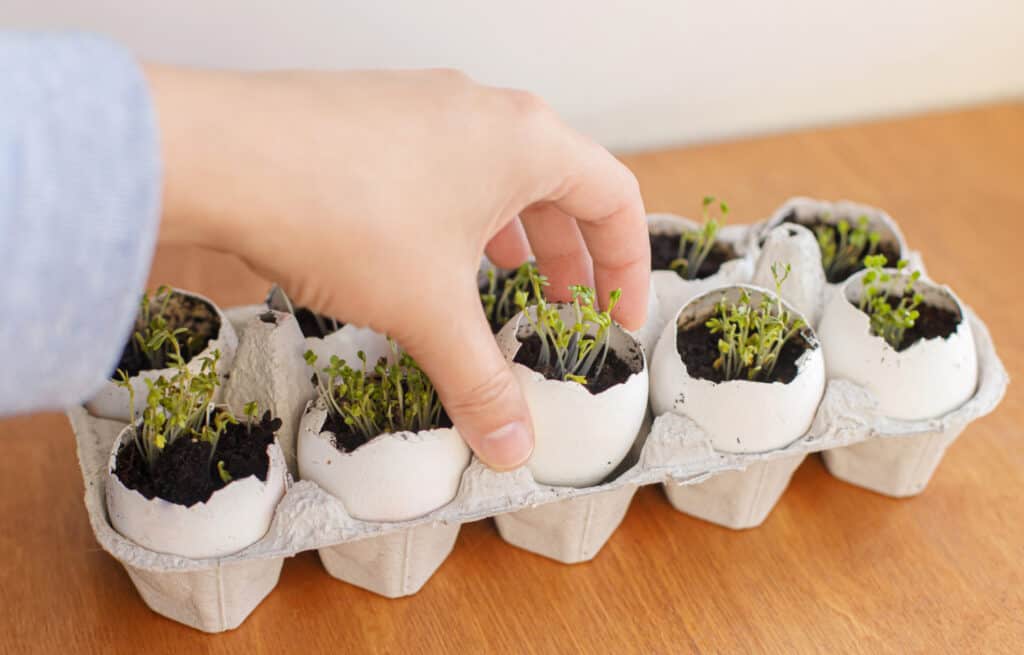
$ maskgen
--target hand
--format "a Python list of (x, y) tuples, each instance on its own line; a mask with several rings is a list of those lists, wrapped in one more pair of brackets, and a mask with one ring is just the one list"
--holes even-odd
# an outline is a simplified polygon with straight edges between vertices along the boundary
[(596, 284), (601, 299), (617, 287), (624, 291), (614, 317), (628, 328), (639, 328), (646, 319), (649, 250), (642, 202), (635, 177), (604, 149), (565, 126), (541, 100), (527, 93), (481, 86), (455, 71), (305, 73), (219, 73), (152, 67), (147, 69), (160, 125), (164, 168), (162, 241), (192, 243), (237, 254), (261, 275), (282, 284), (295, 301), (323, 313), (392, 335), (426, 370), (461, 435), (484, 462), (498, 469), (514, 468), (528, 459), (534, 441), (526, 403), (486, 324), (476, 285), (476, 273), (483, 251), (499, 266), (514, 267), (530, 255), (527, 238), (541, 272), (549, 277), (551, 298), (567, 300), (569, 283)]

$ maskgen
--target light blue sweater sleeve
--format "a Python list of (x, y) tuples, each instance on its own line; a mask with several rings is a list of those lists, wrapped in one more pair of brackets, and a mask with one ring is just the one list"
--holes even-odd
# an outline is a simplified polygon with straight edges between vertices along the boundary
[(0, 324), (0, 415), (67, 406), (85, 400), (109, 374), (121, 353), (148, 272), (158, 228), (161, 185), (156, 120), (146, 82), (136, 61), (125, 49), (100, 38), (77, 34), (0, 32)]

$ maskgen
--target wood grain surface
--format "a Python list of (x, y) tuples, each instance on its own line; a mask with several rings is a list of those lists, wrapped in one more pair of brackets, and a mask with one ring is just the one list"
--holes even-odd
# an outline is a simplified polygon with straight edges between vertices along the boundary
[[(737, 533), (676, 513), (657, 486), (640, 490), (624, 522), (593, 562), (568, 567), (505, 545), (489, 520), (464, 526), (452, 555), (418, 596), (386, 600), (328, 577), (312, 552), (287, 561), (277, 588), (238, 630), (209, 636), (160, 617), (145, 608), (120, 565), (97, 546), (88, 525), (70, 428), (62, 415), (50, 414), (0, 421), (0, 608), (0, 652), (7, 653), (412, 653), (686, 653), (886, 653), (1022, 653), (1024, 647), (1024, 389), (1015, 383), (996, 413), (972, 425), (951, 448), (928, 489), (916, 499), (892, 500), (830, 478), (817, 457), (807, 458), (764, 526)], [(1023, 308), (1020, 294), (1024, 257), (1024, 104), (1018, 103), (623, 157), (640, 179), (648, 210), (695, 214), (706, 192), (728, 198), (736, 222), (756, 221), (793, 194), (852, 199), (884, 207), (899, 221), (911, 246), (922, 250), (934, 279), (949, 283), (987, 322), (1012, 377), (1024, 372)], [(152, 283), (170, 283), (206, 294), (225, 306), (259, 300), (268, 285), (227, 256), (180, 250), (161, 252), (153, 268)]]

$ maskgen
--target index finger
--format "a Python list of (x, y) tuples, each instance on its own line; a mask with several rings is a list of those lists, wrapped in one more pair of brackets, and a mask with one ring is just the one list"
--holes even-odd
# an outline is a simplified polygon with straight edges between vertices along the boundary
[(650, 248), (645, 212), (637, 180), (629, 169), (602, 147), (580, 135), (570, 132), (565, 152), (566, 180), (547, 200), (575, 219), (592, 258), (598, 296), (604, 301), (613, 290), (622, 289), (622, 298), (612, 314), (627, 329), (640, 329), (646, 320), (650, 274)]

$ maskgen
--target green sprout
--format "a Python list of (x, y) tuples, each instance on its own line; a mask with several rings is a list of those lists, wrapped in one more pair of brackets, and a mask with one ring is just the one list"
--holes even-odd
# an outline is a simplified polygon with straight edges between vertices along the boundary
[(869, 228), (869, 218), (862, 214), (853, 227), (847, 219), (840, 220), (835, 224), (823, 224), (815, 226), (815, 232), (821, 253), (823, 266), (828, 280), (839, 280), (847, 273), (856, 269), (865, 256), (870, 256), (876, 254), (881, 238), (880, 233)]
[(217, 463), (217, 471), (219, 476), (223, 483), (227, 484), (232, 481), (233, 477), (227, 469), (223, 460), (219, 460)]
[(776, 289), (774, 296), (765, 293), (755, 305), (746, 289), (741, 290), (738, 301), (728, 303), (724, 295), (715, 307), (714, 314), (704, 323), (711, 333), (719, 335), (718, 344), (719, 357), (713, 363), (714, 368), (720, 370), (725, 380), (745, 379), (753, 381), (770, 381), (784, 345), (805, 327), (804, 321), (784, 308), (781, 298), (781, 286), (790, 273), (790, 265), (776, 263), (771, 267)]
[(253, 425), (259, 420), (260, 412), (260, 408), (258, 402), (254, 400), (244, 405), (243, 412), (246, 417), (247, 432), (251, 435)]
[(317, 368), (318, 357), (311, 351), (305, 352), (305, 360), (315, 371), (313, 380), (319, 396), (323, 401), (332, 417), (345, 425), (353, 432), (369, 440), (381, 434), (407, 431), (415, 432), (436, 428), (441, 424), (444, 411), (439, 398), (429, 378), (408, 354), (400, 351), (396, 343), (389, 340), (397, 362), (392, 364), (382, 357), (371, 369), (362, 350), (357, 355), (362, 364), (360, 368), (354, 368), (337, 356), (331, 356), (329, 366)]
[(184, 345), (186, 357), (191, 357), (199, 342), (198, 337), (185, 327), (170, 328), (167, 313), (174, 292), (169, 286), (160, 286), (152, 297), (146, 292), (141, 298), (130, 343), (132, 351), (136, 357), (142, 357), (148, 364), (148, 369), (157, 370), (167, 368), (173, 351), (177, 349), (180, 355), (180, 348), (174, 347)]
[[(691, 280), (696, 279), (703, 264), (712, 250), (720, 228), (729, 212), (728, 205), (712, 196), (705, 196), (702, 201), (702, 224), (700, 228), (685, 231), (681, 234), (678, 249), (678, 257), (670, 263), (669, 268), (685, 279)], [(720, 218), (716, 219), (710, 215), (710, 209), (716, 202), (720, 213)]]
[[(532, 291), (531, 279), (538, 276), (544, 284), (545, 277), (539, 275), (535, 265), (529, 261), (518, 267), (513, 273), (501, 275), (492, 268), (486, 271), (487, 283), (486, 287), (481, 289), (480, 295), (486, 318), (494, 330), (498, 330), (510, 320), (520, 310), (515, 303), (516, 295), (521, 291), (529, 295)], [(531, 298), (530, 304), (534, 303)]]
[(541, 370), (552, 370), (557, 378), (585, 385), (599, 377), (607, 358), (612, 320), (610, 314), (621, 297), (621, 289), (611, 292), (606, 310), (600, 311), (595, 305), (597, 296), (593, 288), (577, 285), (571, 286), (572, 297), (573, 321), (568, 325), (562, 320), (558, 306), (547, 303), (541, 290), (547, 280), (533, 272), (530, 278), (531, 295), (525, 290), (518, 290), (513, 301), (530, 323), (541, 342), (539, 357), (533, 368)]
[[(906, 330), (913, 327), (920, 314), (918, 308), (923, 301), (923, 295), (914, 291), (914, 286), (921, 275), (920, 271), (914, 271), (906, 276), (905, 284), (897, 284), (891, 269), (884, 269), (887, 262), (885, 255), (866, 256), (863, 261), (866, 270), (862, 279), (863, 290), (858, 308), (869, 316), (872, 333), (883, 338), (891, 347), (898, 350), (903, 342)], [(895, 276), (901, 276), (908, 263), (905, 259), (896, 263)], [(896, 297), (900, 301), (893, 306)]]

